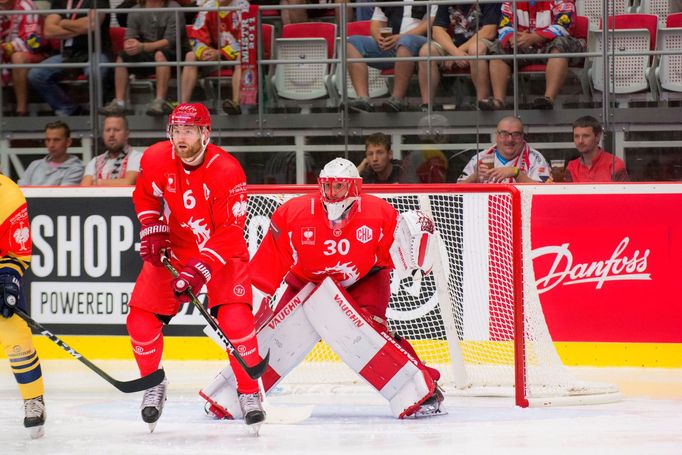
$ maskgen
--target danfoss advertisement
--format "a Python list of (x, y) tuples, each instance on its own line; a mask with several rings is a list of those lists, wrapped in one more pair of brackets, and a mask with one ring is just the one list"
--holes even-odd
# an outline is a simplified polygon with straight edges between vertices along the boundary
[(535, 278), (547, 324), (554, 341), (588, 341), (682, 343), (682, 295), (680, 291), (682, 265), (682, 194), (644, 194), (560, 194), (536, 195), (533, 199), (531, 233)]

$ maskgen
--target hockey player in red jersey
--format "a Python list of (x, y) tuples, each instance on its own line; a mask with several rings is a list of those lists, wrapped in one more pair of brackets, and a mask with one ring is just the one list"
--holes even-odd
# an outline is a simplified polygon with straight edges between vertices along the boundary
[[(169, 115), (168, 136), (170, 140), (154, 144), (144, 152), (133, 200), (140, 223), (140, 253), (144, 262), (131, 297), (127, 326), (136, 360), (143, 376), (159, 368), (163, 349), (162, 329), (188, 300), (187, 289), (197, 294), (206, 284), (210, 307), (220, 327), (230, 339), (248, 365), (255, 365), (260, 361), (251, 306), (251, 284), (247, 269), (249, 256), (243, 233), (247, 209), (246, 181), (244, 172), (238, 161), (224, 150), (210, 143), (210, 115), (206, 107), (200, 104), (181, 104)], [(231, 355), (230, 364), (238, 382), (239, 403), (248, 425), (259, 424), (265, 419), (257, 382), (249, 377)], [(141, 416), (153, 431), (166, 399), (166, 382), (144, 392)], [(175, 280), (161, 264), (161, 254), (166, 254), (180, 274)]]
[[(266, 304), (258, 314), (259, 343), (263, 349), (270, 347), (270, 364), (262, 379), (267, 392), (302, 360), (321, 338), (354, 370), (389, 400), (392, 410), (397, 417), (443, 414), (440, 404), (444, 399), (435, 382), (440, 376), (438, 371), (423, 365), (408, 342), (388, 330), (386, 312), (390, 296), (390, 274), (394, 266), (391, 250), (398, 236), (396, 226), (414, 221), (416, 235), (399, 235), (406, 245), (401, 256), (405, 258), (415, 251), (414, 267), (429, 272), (427, 253), (433, 231), (433, 222), (421, 213), (406, 219), (384, 200), (361, 192), (361, 180), (355, 166), (348, 160), (337, 158), (326, 165), (319, 176), (320, 193), (300, 196), (286, 202), (273, 213), (269, 230), (249, 266), (254, 288), (267, 296), (272, 296), (283, 280), (287, 287), (271, 311)], [(229, 395), (231, 376), (224, 371), (200, 393), (209, 403), (209, 409), (218, 417), (231, 417), (236, 408), (233, 394)], [(343, 339), (361, 340), (365, 342), (344, 343)]]

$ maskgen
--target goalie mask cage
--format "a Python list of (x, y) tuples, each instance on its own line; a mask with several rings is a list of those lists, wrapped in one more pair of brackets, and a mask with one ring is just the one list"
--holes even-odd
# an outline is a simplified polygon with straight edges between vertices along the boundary
[[(409, 340), (423, 361), (441, 371), (440, 383), (450, 395), (485, 396), (514, 396), (517, 405), (523, 407), (574, 404), (605, 403), (618, 400), (620, 396), (617, 386), (577, 380), (563, 364), (556, 351), (545, 321), (536, 287), (531, 257), (530, 218), (532, 187), (516, 187), (509, 185), (396, 185), (365, 185), (364, 191), (384, 198), (400, 212), (418, 209), (432, 216), (439, 236), (433, 272), (418, 281), (408, 277), (400, 281), (392, 277), (390, 302), (387, 314), (389, 328)], [(317, 186), (250, 186), (246, 235), (250, 252), (254, 253), (268, 228), (271, 215), (278, 206), (291, 197), (313, 191), (319, 191)], [(344, 365), (324, 342), (320, 342), (299, 366), (284, 380), (283, 385), (305, 384), (305, 391), (318, 385), (362, 382), (361, 378)]]

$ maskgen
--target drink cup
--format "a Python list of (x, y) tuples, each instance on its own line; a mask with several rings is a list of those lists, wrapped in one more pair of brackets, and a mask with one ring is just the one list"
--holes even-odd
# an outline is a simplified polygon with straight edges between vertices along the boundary
[(554, 183), (555, 182), (564, 182), (564, 175), (565, 169), (564, 164), (564, 160), (551, 160), (551, 170)]
[(386, 38), (392, 36), (393, 34), (392, 27), (382, 27), (380, 30), (380, 35), (383, 37), (381, 38)]
[(492, 157), (485, 157), (481, 159), (481, 164), (487, 168), (489, 170), (493, 169), (494, 167), (494, 158)]

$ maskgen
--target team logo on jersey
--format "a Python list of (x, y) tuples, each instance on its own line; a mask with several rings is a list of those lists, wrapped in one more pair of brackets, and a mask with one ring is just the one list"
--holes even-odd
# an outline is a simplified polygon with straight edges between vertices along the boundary
[(176, 191), (176, 183), (177, 179), (175, 173), (171, 173), (167, 174), (167, 182), (166, 189), (170, 192), (175, 193)]
[(316, 241), (316, 231), (314, 227), (306, 227), (301, 229), (301, 243), (304, 245), (314, 245)]
[(27, 226), (26, 227), (22, 221), (19, 226), (13, 231), (12, 236), (15, 243), (19, 246), (19, 250), (23, 252), (27, 249), (27, 243), (29, 239), (29, 230)]
[(195, 240), (199, 249), (202, 249), (208, 241), (210, 237), (210, 230), (207, 223), (205, 222), (203, 218), (195, 220), (192, 217), (188, 222), (181, 225), (184, 227), (189, 227), (192, 231), (195, 236)]
[(356, 239), (363, 244), (371, 241), (373, 237), (373, 234), (372, 229), (364, 225), (363, 225), (356, 230)]
[(246, 216), (247, 210), (247, 206), (248, 204), (244, 197), (242, 196), (239, 201), (235, 202), (235, 204), (233, 205), (231, 210), (233, 215), (237, 218), (241, 217)]
[(343, 233), (342, 230), (338, 228), (333, 230), (333, 235), (336, 237), (340, 237), (342, 234)]

